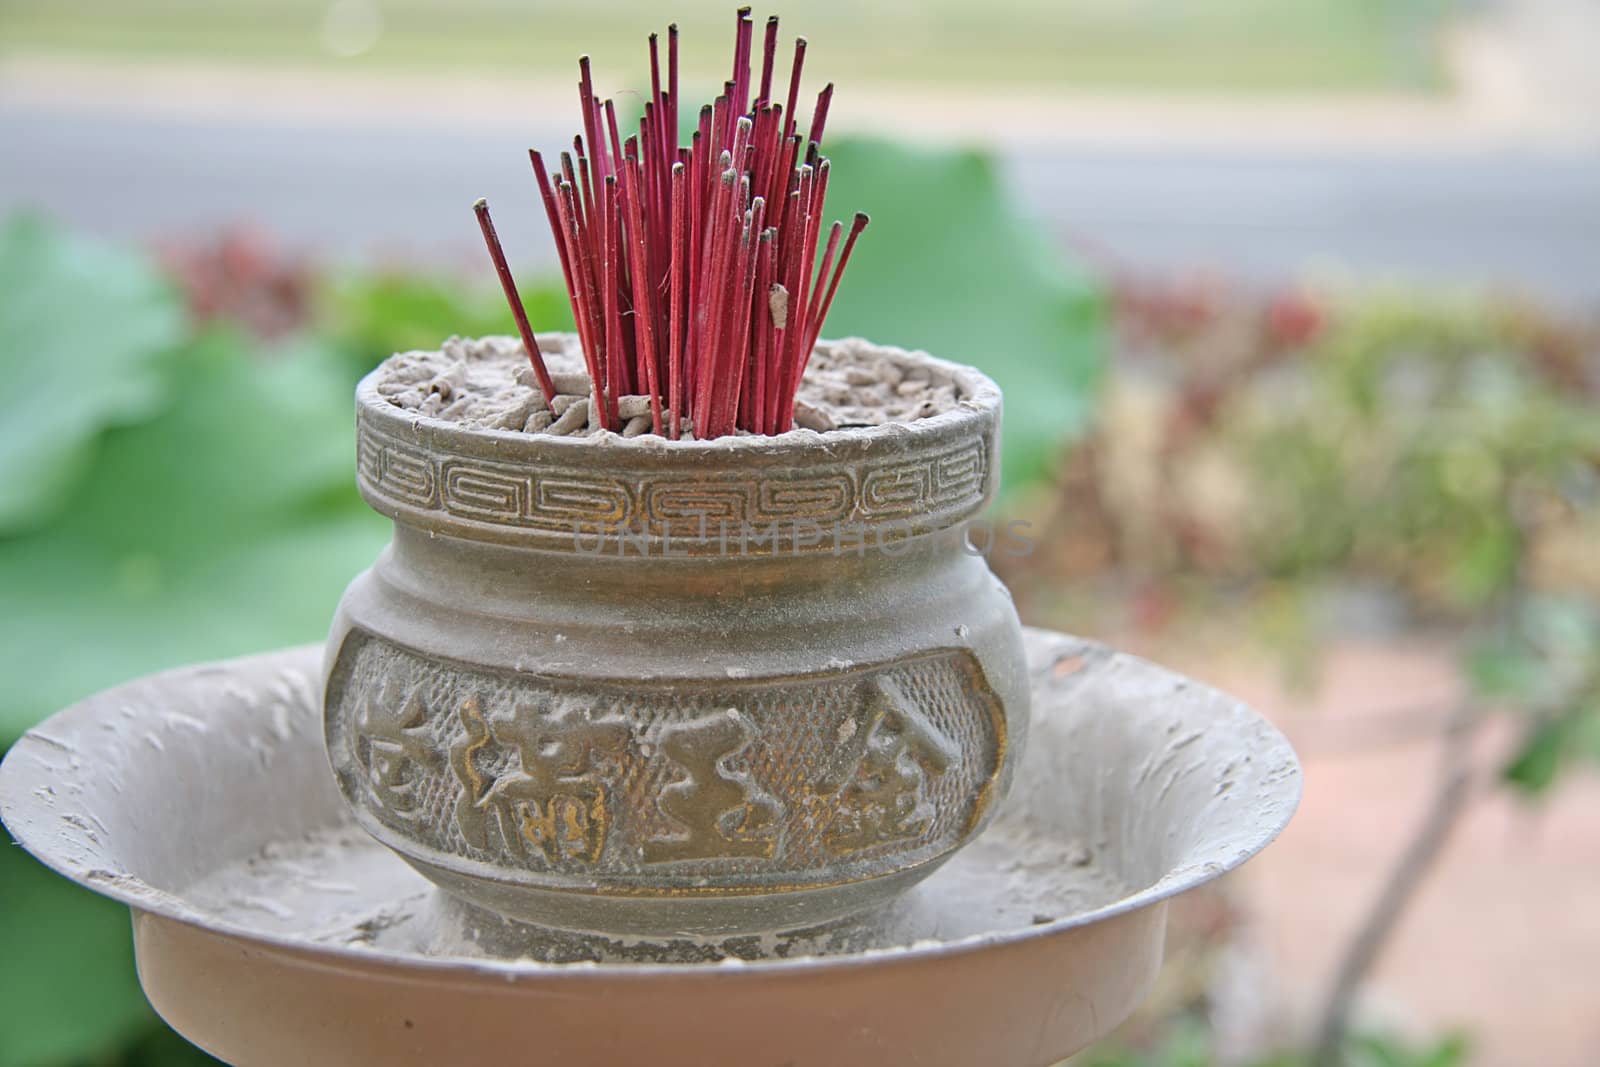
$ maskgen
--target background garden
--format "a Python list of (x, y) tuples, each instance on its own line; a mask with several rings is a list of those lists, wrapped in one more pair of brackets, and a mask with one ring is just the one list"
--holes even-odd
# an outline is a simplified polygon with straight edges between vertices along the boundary
[[(874, 216), (825, 333), (864, 335), (981, 366), (1006, 389), (1004, 513), (1031, 523), (1037, 551), (1000, 564), (1027, 622), (1102, 637), (1259, 698), (1309, 755), (1308, 801), (1358, 787), (1345, 762), (1377, 755), (1408, 806), (1321, 840), (1353, 841), (1350, 854), (1298, 855), (1298, 873), (1229, 880), (1176, 912), (1170, 963), (1153, 1003), (1109, 1044), (1080, 1058), (1089, 1067), (1581, 1064), (1600, 1056), (1600, 1032), (1576, 1023), (1567, 1047), (1530, 1058), (1468, 999), (1413, 1011), (1430, 982), (1403, 972), (1371, 994), (1388, 949), (1430, 904), (1429, 879), (1485, 809), (1511, 827), (1461, 863), (1518, 868), (1494, 890), (1507, 915), (1549, 911), (1522, 934), (1547, 946), (1524, 981), (1547, 981), (1562, 1006), (1594, 1001), (1595, 919), (1540, 900), (1592, 901), (1600, 882), (1600, 825), (1572, 814), (1573, 797), (1595, 797), (1600, 731), (1600, 307), (1566, 293), (1317, 269), (1263, 276), (1225, 262), (1139, 264), (1079, 238), (1096, 205), (1019, 197), (1005, 151), (856, 135), (832, 141), (833, 202)], [(281, 236), (273, 218), (155, 233), (37, 211), (0, 180), (11, 213), (0, 238), (0, 749), (54, 709), (119, 681), (168, 666), (320, 639), (342, 588), (389, 536), (354, 492), (351, 396), (356, 379), (390, 353), (512, 327), (487, 266), (457, 256), (351, 256)], [(1149, 4), (1023, 3), (1006, 19), (943, 1), (863, 13), (831, 2), (808, 6), (806, 33), (840, 79), (861, 68), (869, 85), (1027, 86), (1029, 92), (1393, 93), (1412, 103), (1452, 91), (1444, 35), (1468, 9), (1439, 2)], [(622, 4), (604, 21), (579, 4), (520, 10), (475, 0), (446, 17), (432, 4), (152, 5), (12, 2), (0, 6), (4, 59), (29, 87), (64, 63), (181, 69), (194, 62), (346, 71), (339, 52), (380, 73), (422, 64), (443, 77), (567, 65), (579, 50), (633, 59), (646, 5)], [(8, 846), (0, 849), (0, 1065), (209, 1063), (152, 1017), (134, 978), (125, 910), (83, 893)], [(567, 301), (544, 261), (521, 272), (536, 330), (568, 328)], [(1314, 900), (1283, 908), (1284, 886), (1322, 886), (1343, 899), (1337, 931), (1316, 926)], [(685, 31), (721, 43), (721, 8), (690, 6)], [(1390, 699), (1413, 668), (1429, 676), (1421, 703)], [(458, 223), (469, 246), (472, 175), (464, 176)], [(1547, 811), (1561, 865), (1536, 851)]]

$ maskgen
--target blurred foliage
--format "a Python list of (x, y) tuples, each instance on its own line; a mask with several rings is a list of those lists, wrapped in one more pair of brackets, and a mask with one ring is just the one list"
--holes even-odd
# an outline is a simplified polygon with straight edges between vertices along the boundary
[(1079, 436), (1086, 424), (1105, 359), (1104, 303), (1099, 284), (1068, 263), (1035, 226), (1013, 209), (989, 159), (975, 152), (947, 152), (848, 140), (830, 144), (829, 205), (837, 211), (866, 211), (873, 219), (854, 255), (826, 326), (827, 336), (859, 335), (980, 367), (997, 380), (1005, 394), (1003, 474), (1008, 487), (1048, 477), (1063, 441)]
[(1532, 595), (1516, 598), (1509, 617), (1467, 652), (1466, 669), (1474, 690), (1485, 700), (1513, 704), (1528, 716), (1522, 743), (1502, 769), (1505, 783), (1525, 794), (1534, 796), (1550, 788), (1564, 766), (1579, 759), (1600, 765), (1600, 606), (1594, 600), (1571, 596)]
[[(1068, 1067), (1245, 1067), (1311, 1067), (1310, 1061), (1300, 1054), (1289, 1052), (1244, 1061), (1216, 1054), (1209, 1027), (1191, 1016), (1176, 1020), (1165, 1032), (1143, 1047), (1136, 1049), (1108, 1043), (1068, 1060)], [(1344, 1067), (1465, 1067), (1470, 1047), (1460, 1035), (1418, 1045), (1386, 1035), (1364, 1034), (1351, 1038), (1343, 1052)]]
[[(510, 318), (485, 264), (482, 284), (391, 271), (326, 277), (257, 234), (230, 234), (213, 244), (164, 247), (157, 259), (94, 244), (35, 221), (22, 221), (0, 235), (0, 339), (9, 423), (0, 430), (0, 671), (10, 681), (0, 699), (0, 748), (58, 706), (120, 681), (164, 667), (319, 639), (346, 582), (383, 548), (389, 525), (363, 505), (354, 488), (351, 395), (358, 377), (393, 351), (437, 346), (447, 336), (511, 332)], [(1037, 473), (1084, 417), (1105, 344), (1096, 290), (1060, 263), (1009, 209), (986, 161), (971, 154), (905, 154), (886, 146), (850, 145), (838, 172), (858, 171), (836, 202), (873, 207), (879, 218), (834, 312), (852, 330), (978, 361), (1017, 391), (1048, 399), (1050, 422), (1020, 434), (1026, 473)], [(0, 1067), (85, 1063), (126, 1067), (208, 1060), (198, 1052), (181, 1053), (148, 1012), (131, 969), (126, 911), (47, 873), (17, 849), (0, 852)], [(565, 328), (571, 316), (561, 287), (524, 283), (524, 298), (540, 330)], [(912, 218), (967, 219), (944, 229), (921, 231)], [(919, 179), (897, 188), (896, 169), (913, 163)]]
[(11, 1067), (103, 1060), (151, 1029), (150, 1011), (135, 979), (128, 910), (123, 906), (70, 885), (8, 842), (0, 842), (0, 1064)]
[(1341, 316), (1304, 364), (1305, 375), (1270, 395), (1246, 399), (1220, 413), (1240, 449), (1249, 452), (1260, 508), (1247, 547), (1269, 572), (1291, 576), (1343, 566), (1402, 582), (1415, 601), (1445, 612), (1477, 611), (1506, 591), (1524, 557), (1524, 524), (1540, 521), (1533, 511), (1600, 508), (1600, 427), (1594, 398), (1541, 371), (1517, 322), (1481, 305), (1455, 309), (1384, 298)]
[(1530, 794), (1550, 786), (1563, 764), (1600, 755), (1600, 558), (1591, 548), (1600, 534), (1600, 329), (1586, 322), (1555, 319), (1517, 302), (1390, 293), (1249, 293), (1200, 277), (1172, 285), (1125, 281), (1117, 287), (1119, 363), (1098, 430), (1062, 469), (1059, 489), (1043, 513), (1045, 550), (1009, 574), (1031, 618), (1058, 624), (1073, 606), (1049, 599), (1049, 590), (1121, 579), (1134, 624), (1158, 629), (1198, 612), (1238, 611), (1278, 640), (1309, 649), (1325, 636), (1327, 616), (1362, 617), (1364, 628), (1424, 625), (1457, 638), (1475, 701), (1522, 715), (1525, 739), (1503, 771), (1507, 782)]
[(241, 654), (314, 638), (325, 628), (343, 584), (374, 557), (386, 539), (387, 523), (361, 505), (352, 485), (353, 432), (348, 399), (353, 382), (323, 348), (313, 346), (261, 361), (237, 335), (213, 331), (187, 344), (173, 365), (172, 404), (160, 417), (105, 434), (96, 461), (59, 519), (34, 533), (7, 540), (0, 551), (0, 587), (6, 590), (8, 610), (0, 618), (0, 670), (11, 680), (0, 714), (0, 736), (15, 737), (45, 711), (158, 665)]
[(95, 439), (105, 427), (149, 417), (167, 401), (163, 357), (183, 336), (183, 320), (171, 288), (146, 259), (128, 251), (52, 232), (39, 218), (19, 217), (0, 229), (0, 338), (6, 354), (0, 379), (0, 404), (6, 413), (0, 431), (0, 536), (44, 522), (61, 507), (91, 462)]
[[(394, 271), (345, 277), (328, 286), (320, 329), (362, 374), (395, 352), (437, 348), (443, 339), (453, 334), (466, 337), (515, 333), (514, 324), (500, 291), (462, 285), (459, 280)], [(533, 285), (518, 283), (529, 318), (541, 332), (574, 328), (569, 301), (558, 278)]]

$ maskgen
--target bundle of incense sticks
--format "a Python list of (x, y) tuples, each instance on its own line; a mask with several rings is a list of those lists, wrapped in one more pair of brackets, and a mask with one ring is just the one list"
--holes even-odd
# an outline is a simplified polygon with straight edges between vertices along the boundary
[[(819, 149), (833, 91), (831, 82), (819, 93), (805, 137), (798, 132), (796, 112), (807, 41), (796, 39), (785, 103), (771, 98), (779, 32), (776, 15), (766, 22), (759, 82), (752, 81), (754, 31), (749, 7), (738, 10), (732, 78), (713, 103), (702, 106), (689, 146), (679, 144), (679, 44), (676, 26), (669, 27), (665, 86), (656, 34), (649, 37), (651, 90), (636, 132), (621, 138), (614, 100), (595, 97), (588, 56), (579, 59), (583, 129), (553, 175), (539, 152), (530, 150), (531, 163), (555, 240), (602, 426), (618, 430), (617, 399), (628, 394), (649, 396), (653, 432), (676, 438), (686, 418), (698, 440), (743, 431), (770, 435), (791, 429), (796, 391), (855, 244), (869, 219), (858, 212), (845, 237), (842, 222), (832, 223), (819, 267), (816, 260), (831, 165)], [(484, 200), (474, 208), (524, 344), (546, 397), (555, 392)]]

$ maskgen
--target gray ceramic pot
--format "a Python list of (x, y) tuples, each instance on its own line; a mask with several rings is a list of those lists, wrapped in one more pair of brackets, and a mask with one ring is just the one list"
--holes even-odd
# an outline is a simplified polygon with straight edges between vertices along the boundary
[(907, 424), (699, 442), (605, 435), (574, 439), (470, 428), (400, 410), (378, 394), (375, 373), (358, 388), (358, 480), (366, 500), (396, 523), (392, 545), (344, 594), (328, 641), (325, 704), (327, 746), (341, 788), (363, 826), (435, 882), (470, 903), (545, 926), (628, 936), (723, 936), (808, 926), (875, 905), (927, 875), (984, 827), (1007, 789), (1029, 719), (1021, 634), (1010, 597), (962, 531), (990, 500), (998, 477), (1000, 391), (981, 373), (928, 357), (846, 340), (836, 351), (922, 366), (958, 385), (957, 408)]

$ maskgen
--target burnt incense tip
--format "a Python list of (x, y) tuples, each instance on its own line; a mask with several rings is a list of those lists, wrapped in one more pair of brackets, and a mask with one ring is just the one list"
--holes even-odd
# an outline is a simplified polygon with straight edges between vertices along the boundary
[(797, 50), (804, 51), (808, 45), (808, 41), (806, 37), (802, 36), (798, 36), (795, 42)]
[(487, 213), (488, 207), (486, 198), (479, 197), (473, 204), (473, 210), (480, 215)]
[(737, 14), (740, 20), (745, 20), (751, 18), (752, 6), (745, 6), (737, 9)]
[(869, 214), (865, 212), (856, 212), (854, 218), (855, 225), (864, 227), (869, 224), (870, 220)]
[(671, 172), (675, 175), (681, 174), (685, 169), (684, 163), (680, 161), (681, 162), (674, 162), (671, 167)]

